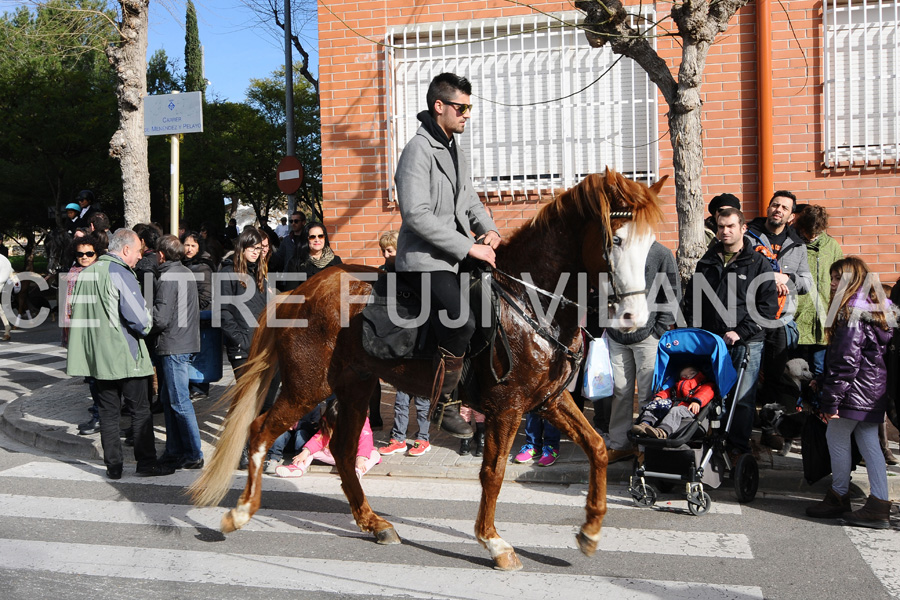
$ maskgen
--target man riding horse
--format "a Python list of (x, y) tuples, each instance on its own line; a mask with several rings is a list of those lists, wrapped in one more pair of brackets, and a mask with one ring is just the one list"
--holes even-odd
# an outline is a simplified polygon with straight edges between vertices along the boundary
[[(401, 153), (395, 178), (402, 221), (398, 240), (396, 270), (411, 279), (415, 289), (421, 289), (418, 279), (425, 273), (429, 273), (432, 314), (446, 309), (446, 317), (433, 320), (440, 356), (436, 359), (435, 388), (440, 387), (440, 398), (433, 418), (448, 434), (461, 438), (472, 438), (473, 430), (459, 415), (458, 404), (450, 398), (460, 379), (465, 351), (476, 326), (476, 319), (460, 292), (460, 263), (467, 255), (495, 266), (495, 250), (502, 239), (497, 228), (473, 188), (466, 159), (453, 134), (463, 134), (471, 112), (471, 82), (452, 73), (442, 73), (432, 80), (426, 95), (428, 109), (417, 116), (422, 125)], [(449, 327), (444, 319), (455, 321), (468, 317), (461, 326)], [(479, 244), (472, 234), (473, 230), (481, 238)]]

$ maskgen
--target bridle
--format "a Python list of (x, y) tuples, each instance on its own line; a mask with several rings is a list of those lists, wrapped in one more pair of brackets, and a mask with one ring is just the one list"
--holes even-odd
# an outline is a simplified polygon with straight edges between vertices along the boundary
[[(611, 308), (619, 304), (621, 300), (627, 297), (637, 295), (647, 295), (647, 289), (633, 290), (621, 292), (619, 291), (615, 281), (614, 268), (610, 255), (610, 245), (604, 244), (603, 258), (607, 265), (609, 270), (609, 283), (611, 288), (611, 292), (608, 296), (608, 307)], [(633, 219), (633, 211), (611, 211), (609, 215), (610, 219)]]
[[(546, 402), (562, 393), (574, 379), (584, 355), (584, 339), (574, 351), (561, 341), (551, 332), (525, 311), (502, 284), (492, 277), (491, 285), (501, 299), (541, 337), (551, 343), (557, 351), (562, 352), (571, 364), (569, 375), (558, 389), (547, 394), (540, 404), (538, 410), (542, 410)], [(560, 294), (555, 294), (494, 267), (494, 272), (507, 279), (515, 282), (565, 306), (571, 306), (587, 312), (586, 308)], [(614, 266), (609, 255), (610, 247), (604, 243), (604, 259), (609, 269), (609, 282), (613, 291), (608, 297), (609, 307), (619, 303), (625, 297), (647, 293), (647, 289), (619, 292), (613, 273)], [(610, 219), (633, 219), (633, 211), (610, 211)], [(512, 369), (512, 355), (510, 351), (510, 370), (501, 378), (494, 374), (498, 382), (507, 378)], [(501, 326), (501, 336), (505, 336)]]

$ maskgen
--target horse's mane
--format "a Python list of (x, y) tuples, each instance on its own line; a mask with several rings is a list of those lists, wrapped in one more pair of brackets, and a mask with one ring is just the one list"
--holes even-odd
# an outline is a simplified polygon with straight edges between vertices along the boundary
[(659, 199), (655, 190), (643, 184), (631, 180), (608, 168), (605, 175), (591, 174), (575, 186), (559, 194), (551, 201), (539, 210), (532, 220), (533, 225), (543, 227), (549, 224), (555, 216), (574, 211), (582, 219), (586, 221), (600, 219), (607, 238), (607, 243), (611, 242), (613, 233), (610, 224), (610, 210), (628, 210), (632, 212), (631, 222), (636, 233), (645, 233), (653, 230), (662, 221), (663, 215)]

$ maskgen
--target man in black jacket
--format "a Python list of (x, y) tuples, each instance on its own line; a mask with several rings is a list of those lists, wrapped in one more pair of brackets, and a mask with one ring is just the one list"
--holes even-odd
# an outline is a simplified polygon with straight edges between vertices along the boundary
[(776, 324), (777, 293), (773, 270), (766, 258), (754, 250), (750, 241), (743, 236), (747, 229), (742, 211), (728, 207), (717, 213), (717, 240), (700, 260), (684, 296), (683, 311), (688, 325), (702, 328), (722, 336), (729, 348), (733, 363), (738, 368), (746, 350), (750, 358), (739, 389), (735, 395), (735, 413), (728, 438), (731, 450), (737, 453), (748, 453), (754, 413), (756, 385), (762, 355), (765, 326)]
[(170, 464), (176, 468), (195, 469), (202, 468), (204, 463), (199, 428), (190, 397), (189, 376), (192, 355), (200, 351), (199, 312), (198, 292), (192, 272), (180, 262), (184, 256), (183, 245), (174, 235), (165, 235), (158, 241), (157, 248), (159, 263), (154, 289), (153, 320), (153, 333), (157, 334), (155, 349), (158, 367), (160, 398), (163, 404), (166, 430), (166, 447), (161, 462)]

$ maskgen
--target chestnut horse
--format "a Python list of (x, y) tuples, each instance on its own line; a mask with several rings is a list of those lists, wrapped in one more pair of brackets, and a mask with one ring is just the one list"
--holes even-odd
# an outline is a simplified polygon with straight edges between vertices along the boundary
[[(661, 216), (657, 194), (665, 178), (650, 188), (609, 170), (604, 176), (593, 174), (540, 209), (534, 218), (497, 249), (495, 275), (509, 293), (499, 310), (511, 351), (509, 358), (484, 352), (473, 360), (481, 397), (464, 400), (485, 414), (486, 437), (480, 478), (483, 492), (475, 528), (476, 539), (489, 550), (498, 570), (517, 570), (523, 567), (513, 548), (498, 535), (494, 522), (496, 504), (511, 447), (524, 414), (535, 409), (584, 450), (590, 462), (590, 479), (586, 507), (587, 518), (576, 538), (581, 551), (590, 556), (596, 551), (606, 507), (606, 468), (608, 463), (605, 445), (565, 389), (577, 368), (581, 352), (576, 277), (569, 277), (559, 309), (540, 336), (529, 323), (535, 321), (525, 288), (511, 278), (530, 273), (533, 284), (544, 290), (555, 290), (561, 273), (585, 273), (595, 281), (601, 272), (610, 273), (615, 300), (610, 307), (629, 330), (644, 324), (648, 317), (643, 266)], [(321, 400), (334, 392), (341, 408), (330, 445), (353, 516), (361, 530), (372, 532), (380, 544), (401, 543), (392, 525), (372, 511), (353, 468), (358, 437), (366, 417), (369, 399), (380, 378), (413, 395), (430, 397), (434, 376), (432, 360), (380, 360), (368, 356), (361, 346), (361, 308), (371, 289), (373, 268), (345, 265), (325, 270), (296, 289), (294, 295), (304, 295), (303, 303), (279, 304), (278, 319), (306, 319), (296, 327), (271, 327), (272, 314), (261, 316), (246, 366), (228, 397), (231, 403), (214, 455), (190, 490), (195, 504), (216, 505), (225, 495), (249, 433), (250, 459), (246, 487), (235, 508), (226, 513), (220, 527), (226, 534), (244, 526), (260, 506), (263, 461), (272, 442)], [(282, 390), (268, 413), (257, 416), (276, 370), (282, 370)], [(498, 384), (492, 372), (510, 372), (505, 382)], [(347, 303), (348, 295), (357, 297), (355, 304)]]

